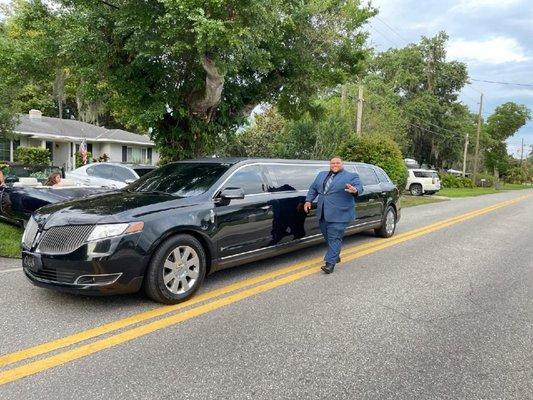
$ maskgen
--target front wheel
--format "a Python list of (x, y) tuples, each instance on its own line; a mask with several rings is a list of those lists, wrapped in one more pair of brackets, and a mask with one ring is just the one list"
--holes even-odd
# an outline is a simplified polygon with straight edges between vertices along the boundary
[(381, 237), (386, 238), (393, 236), (396, 226), (396, 213), (393, 207), (389, 206), (387, 208), (383, 218), (382, 224), (380, 228), (374, 230), (375, 234)]
[(169, 238), (161, 244), (154, 254), (147, 271), (144, 281), (144, 291), (152, 300), (166, 304), (175, 304), (183, 301), (191, 297), (200, 286), (206, 274), (206, 257), (204, 249), (198, 240), (191, 235), (180, 234)]

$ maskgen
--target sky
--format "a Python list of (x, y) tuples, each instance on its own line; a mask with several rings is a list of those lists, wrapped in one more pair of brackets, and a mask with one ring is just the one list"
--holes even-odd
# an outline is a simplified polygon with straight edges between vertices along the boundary
[[(450, 37), (448, 48), (448, 58), (465, 62), (468, 66), (471, 83), (462, 91), (460, 99), (474, 112), (478, 112), (480, 91), (484, 94), (483, 116), (487, 117), (497, 106), (508, 101), (512, 101), (527, 105), (533, 112), (533, 39), (533, 1), (527, 0), (371, 0), (372, 4), (380, 10), (378, 16), (372, 19), (368, 25), (371, 45), (381, 52), (392, 47), (402, 47), (410, 43), (419, 41), (421, 36), (432, 36), (442, 30), (446, 31)], [(533, 144), (533, 121), (531, 121), (514, 136), (508, 140), (509, 151), (519, 158), (522, 138), (524, 139), (526, 155)], [(504, 85), (477, 81), (480, 80), (526, 84), (524, 85)], [(0, 0), (0, 4), (6, 4), (10, 0)]]
[[(533, 111), (533, 0), (373, 0), (372, 5), (378, 8), (380, 13), (369, 22), (370, 43), (380, 52), (392, 47), (402, 47), (410, 43), (419, 41), (421, 36), (433, 36), (443, 29), (450, 37), (447, 49), (447, 58), (467, 63), (471, 83), (462, 92), (460, 98), (473, 112), (478, 113), (480, 92), (484, 94), (483, 114), (486, 118), (498, 105), (510, 101), (524, 104)], [(516, 157), (520, 157), (521, 141), (523, 137), (525, 145), (524, 155), (531, 151), (533, 143), (533, 121), (530, 121), (514, 136), (508, 140), (508, 148)], [(478, 80), (518, 83), (525, 84), (530, 86), (506, 85), (482, 82)]]

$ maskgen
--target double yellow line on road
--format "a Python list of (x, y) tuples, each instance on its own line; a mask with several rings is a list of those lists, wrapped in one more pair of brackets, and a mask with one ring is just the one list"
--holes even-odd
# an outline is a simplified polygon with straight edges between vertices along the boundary
[[(251, 278), (240, 281), (222, 288), (199, 294), (186, 302), (171, 306), (163, 306), (52, 341), (8, 354), (0, 356), (0, 368), (34, 357), (45, 354), (129, 327), (123, 331), (89, 343), (67, 350), (0, 372), (0, 385), (8, 383), (46, 370), (109, 348), (215, 310), (225, 306), (301, 279), (319, 272), (322, 259), (318, 257)], [(378, 251), (461, 222), (519, 202), (533, 195), (525, 195), (487, 207), (463, 214), (412, 230), (385, 240), (374, 241), (360, 245), (348, 247), (342, 253), (343, 262), (350, 261)], [(170, 313), (174, 314), (154, 321), (149, 321)], [(131, 327), (136, 324), (142, 325)]]

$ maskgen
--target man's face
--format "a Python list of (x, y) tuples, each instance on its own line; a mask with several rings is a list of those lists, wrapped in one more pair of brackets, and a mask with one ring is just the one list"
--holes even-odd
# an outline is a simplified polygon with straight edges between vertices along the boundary
[(339, 158), (334, 158), (330, 160), (330, 170), (334, 173), (338, 173), (341, 169), (342, 171), (343, 165), (342, 160)]

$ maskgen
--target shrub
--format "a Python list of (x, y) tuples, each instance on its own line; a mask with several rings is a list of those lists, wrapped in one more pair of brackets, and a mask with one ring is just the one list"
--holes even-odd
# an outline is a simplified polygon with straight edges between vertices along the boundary
[(460, 187), (467, 188), (474, 188), (474, 183), (472, 179), (471, 178), (463, 177), (458, 178), (458, 179), (462, 186)]
[(441, 183), (442, 187), (447, 188), (454, 188), (459, 187), (458, 179), (455, 175), (449, 174), (442, 174), (440, 175)]
[(442, 187), (447, 188), (474, 188), (474, 184), (472, 179), (464, 177), (458, 177), (454, 175), (450, 174), (440, 174), (441, 183)]
[[(476, 179), (475, 185), (479, 187), (492, 187), (494, 183), (494, 179), (493, 175), (488, 174), (484, 173), (479, 173), (481, 174), (477, 174)], [(481, 182), (482, 179), (485, 179), (485, 182)]]
[(50, 157), (50, 153), (48, 149), (36, 147), (25, 147), (21, 146), (16, 149), (15, 154), (15, 161), (25, 165), (50, 165), (51, 162)]
[(397, 143), (393, 141), (390, 137), (378, 134), (369, 134), (360, 136), (353, 136), (347, 140), (338, 147), (338, 155), (349, 161), (363, 162), (376, 165), (384, 169), (394, 183), (401, 189), (405, 187), (407, 180), (407, 169), (404, 163), (402, 154)]

